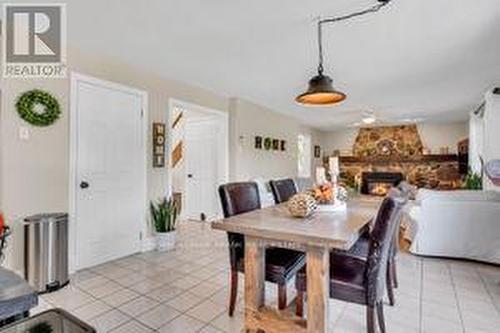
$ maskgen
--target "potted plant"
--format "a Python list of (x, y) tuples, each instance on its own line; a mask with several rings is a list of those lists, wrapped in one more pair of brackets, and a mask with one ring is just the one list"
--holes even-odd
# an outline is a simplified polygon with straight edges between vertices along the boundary
[(474, 172), (469, 168), (468, 174), (465, 177), (463, 184), (463, 188), (469, 190), (482, 190), (482, 176)]
[(151, 202), (150, 204), (150, 208), (152, 223), (156, 233), (156, 240), (157, 250), (163, 252), (171, 250), (175, 247), (176, 235), (176, 226), (178, 215), (178, 209), (176, 204), (172, 198), (167, 200), (166, 196), (157, 203)]

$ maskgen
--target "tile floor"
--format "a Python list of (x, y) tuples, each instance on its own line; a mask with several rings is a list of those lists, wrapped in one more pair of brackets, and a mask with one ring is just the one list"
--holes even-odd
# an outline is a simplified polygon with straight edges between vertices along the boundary
[[(193, 222), (183, 222), (180, 227), (178, 247), (174, 252), (166, 253), (149, 252), (132, 256), (79, 272), (73, 276), (70, 285), (54, 293), (43, 295), (34, 313), (53, 307), (61, 307), (95, 326), (99, 332), (127, 333), (144, 332), (205, 332), (240, 332), (243, 325), (243, 309), (240, 294), (236, 313), (232, 319), (227, 316), (228, 282), (228, 261), (226, 237), (224, 233), (211, 230), (208, 224)], [(398, 261), (400, 287), (396, 292), (396, 307), (385, 306), (388, 333), (407, 332), (478, 332), (500, 332), (500, 267), (460, 261), (420, 258), (407, 254), (400, 254)], [(331, 326), (337, 332), (365, 332), (365, 313), (363, 307), (332, 300)], [(276, 288), (272, 285), (266, 285), (266, 301), (272, 304), (276, 299)], [(292, 283), (289, 287), (289, 299), (293, 299), (294, 289)]]

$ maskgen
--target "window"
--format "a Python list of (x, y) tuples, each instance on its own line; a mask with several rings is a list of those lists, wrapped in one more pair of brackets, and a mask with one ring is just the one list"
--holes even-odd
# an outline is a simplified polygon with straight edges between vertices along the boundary
[(300, 134), (298, 136), (298, 178), (311, 178), (311, 139), (310, 135)]
[(485, 126), (485, 122), (484, 118), (480, 115), (475, 115), (473, 114), (470, 119), (469, 126), (469, 165), (473, 171), (477, 173), (481, 173), (482, 166), (481, 163), (481, 159), (484, 154), (484, 148)]

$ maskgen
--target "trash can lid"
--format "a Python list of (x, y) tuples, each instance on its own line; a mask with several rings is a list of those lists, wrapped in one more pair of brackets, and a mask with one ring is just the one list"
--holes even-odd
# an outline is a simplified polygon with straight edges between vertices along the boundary
[(65, 213), (42, 213), (40, 214), (36, 214), (25, 218), (24, 221), (26, 223), (34, 223), (48, 221), (56, 221), (67, 220), (69, 214)]

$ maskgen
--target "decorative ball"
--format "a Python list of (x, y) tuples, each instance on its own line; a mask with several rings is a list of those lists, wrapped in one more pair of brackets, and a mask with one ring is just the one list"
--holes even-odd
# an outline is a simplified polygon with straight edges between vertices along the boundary
[(295, 217), (306, 217), (310, 215), (315, 211), (317, 207), (317, 203), (314, 197), (307, 193), (300, 193), (291, 197), (287, 203), (288, 211)]

